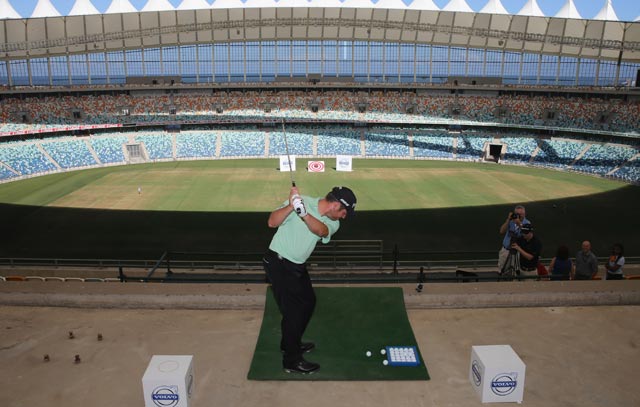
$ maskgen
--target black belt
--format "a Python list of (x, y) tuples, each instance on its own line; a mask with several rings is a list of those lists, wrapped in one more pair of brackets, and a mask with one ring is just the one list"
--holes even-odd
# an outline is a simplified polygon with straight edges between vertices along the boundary
[(529, 268), (521, 267), (521, 270), (524, 271), (534, 271), (538, 269), (534, 267), (535, 268)]
[(285, 259), (278, 253), (270, 249), (267, 249), (267, 254), (274, 256), (281, 260)]

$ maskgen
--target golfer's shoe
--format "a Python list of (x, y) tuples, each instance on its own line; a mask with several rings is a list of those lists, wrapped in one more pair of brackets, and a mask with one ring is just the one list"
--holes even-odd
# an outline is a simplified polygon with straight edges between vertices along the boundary
[[(302, 342), (300, 345), (300, 352), (303, 353), (307, 353), (314, 349), (315, 348), (315, 344), (312, 342)], [(284, 349), (281, 348), (281, 352), (283, 353), (285, 352)]]
[(283, 368), (286, 373), (291, 373), (310, 374), (316, 371), (320, 368), (319, 364), (307, 361), (302, 358), (295, 362), (283, 362)]

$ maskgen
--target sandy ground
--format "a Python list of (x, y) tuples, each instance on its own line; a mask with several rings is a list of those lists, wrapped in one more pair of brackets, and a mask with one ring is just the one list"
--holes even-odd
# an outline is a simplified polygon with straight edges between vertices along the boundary
[[(154, 309), (122, 309), (13, 306), (0, 307), (0, 349), (2, 406), (30, 406), (96, 407), (101, 406), (143, 406), (142, 377), (152, 354), (194, 354), (195, 383), (192, 406), (403, 406), (477, 406), (481, 404), (468, 378), (471, 345), (510, 344), (525, 363), (527, 370), (523, 405), (531, 406), (640, 406), (640, 394), (635, 386), (640, 362), (640, 307), (632, 305), (588, 307), (570, 307), (431, 309), (409, 308), (408, 315), (431, 376), (431, 381), (409, 382), (255, 382), (246, 379), (262, 318), (262, 310), (250, 306), (237, 309), (173, 309), (169, 307)], [(253, 286), (251, 291), (238, 287), (236, 292), (259, 296), (263, 295), (264, 286)], [(0, 297), (9, 291), (28, 291), (25, 286), (2, 285)], [(520, 283), (521, 290), (532, 290), (536, 284)], [(482, 284), (464, 284), (464, 289), (472, 291)], [(75, 354), (80, 355), (81, 363), (74, 363)], [(50, 362), (42, 361), (45, 354), (50, 356)], [(74, 339), (68, 339), (69, 331), (73, 331)]]

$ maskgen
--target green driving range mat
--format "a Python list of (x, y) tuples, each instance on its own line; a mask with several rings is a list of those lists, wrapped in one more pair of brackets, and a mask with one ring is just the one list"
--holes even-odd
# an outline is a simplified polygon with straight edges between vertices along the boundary
[[(265, 310), (262, 324), (248, 376), (249, 380), (352, 380), (356, 381), (377, 380), (429, 380), (428, 371), (416, 342), (405, 308), (402, 288), (367, 288), (321, 287), (315, 289), (317, 300), (315, 311), (302, 340), (316, 343), (316, 348), (305, 355), (305, 359), (320, 364), (321, 368), (312, 374), (285, 373), (282, 368), (282, 355), (280, 351), (280, 323), (281, 317), (271, 289), (267, 290)], [(420, 362), (419, 366), (393, 366), (382, 364), (388, 355), (381, 355), (381, 350), (389, 346), (415, 346)], [(369, 357), (365, 356), (368, 350), (373, 354)]]

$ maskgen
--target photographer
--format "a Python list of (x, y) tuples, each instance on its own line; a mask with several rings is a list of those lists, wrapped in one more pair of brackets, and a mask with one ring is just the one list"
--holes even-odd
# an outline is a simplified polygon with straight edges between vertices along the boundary
[(498, 269), (499, 273), (502, 273), (507, 260), (512, 242), (514, 242), (521, 236), (520, 231), (522, 224), (530, 224), (530, 222), (526, 217), (526, 212), (524, 206), (519, 205), (515, 207), (513, 212), (510, 212), (507, 218), (500, 228), (499, 233), (504, 235), (501, 248), (499, 252), (498, 265)]
[(520, 276), (538, 276), (537, 268), (542, 248), (542, 242), (533, 234), (533, 227), (531, 223), (523, 224), (520, 229), (521, 235), (516, 241), (512, 243), (511, 248), (517, 251), (520, 257)]

